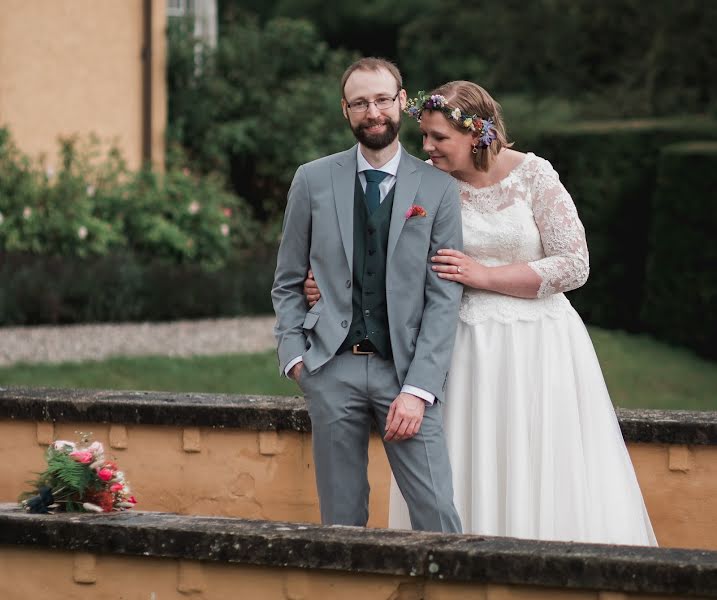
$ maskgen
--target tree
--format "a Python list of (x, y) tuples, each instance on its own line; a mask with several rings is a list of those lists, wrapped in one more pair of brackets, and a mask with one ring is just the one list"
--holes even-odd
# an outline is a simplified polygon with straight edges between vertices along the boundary
[(245, 19), (224, 29), (215, 51), (202, 47), (196, 54), (194, 40), (179, 26), (170, 35), (170, 70), (176, 70), (170, 79), (170, 134), (172, 140), (182, 145), (203, 171), (217, 170), (226, 174), (236, 192), (249, 200), (256, 216), (264, 221), (282, 212), (287, 191), (297, 165), (351, 146), (353, 139), (341, 113), (339, 84), (342, 72), (355, 57), (344, 52), (332, 50), (319, 38), (314, 26), (307, 21), (278, 18), (261, 25), (254, 19)]

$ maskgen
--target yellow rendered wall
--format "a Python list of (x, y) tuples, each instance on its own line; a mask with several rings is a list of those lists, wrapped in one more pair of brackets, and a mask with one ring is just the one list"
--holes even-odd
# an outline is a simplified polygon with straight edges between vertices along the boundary
[[(142, 161), (142, 80), (143, 0), (83, 0), (59, 1), (37, 0), (0, 0), (0, 126), (7, 126), (21, 149), (32, 156), (47, 155), (47, 165), (57, 169), (57, 136), (97, 134), (103, 141), (117, 141), (131, 167), (139, 167)], [(153, 46), (152, 83), (153, 105), (152, 157), (156, 166), (161, 168), (164, 158), (164, 131), (166, 123), (165, 54), (166, 0), (153, 0)]]
[[(0, 421), (0, 501), (14, 501), (31, 475), (43, 469), (44, 447), (54, 439), (79, 440), (79, 431), (93, 433), (93, 438), (105, 444), (105, 454), (114, 456), (129, 480), (141, 510), (169, 511), (184, 514), (226, 516), (316, 523), (320, 522), (310, 435), (293, 432), (261, 432), (235, 429), (187, 428), (164, 426), (113, 426), (106, 424), (65, 424), (54, 426), (43, 423)], [(370, 445), (371, 478), (370, 525), (385, 526), (387, 517), (388, 487), (388, 465), (379, 438), (373, 438)]]
[[(100, 440), (126, 473), (142, 510), (168, 511), (182, 514), (228, 516), (286, 521), (319, 522), (310, 435), (294, 432), (261, 432), (233, 429), (185, 428), (174, 426), (131, 426), (100, 424), (54, 424), (3, 420), (0, 429), (0, 502), (15, 501), (34, 472), (42, 470), (44, 449), (54, 439), (78, 440), (78, 432), (93, 432), (93, 439)], [(663, 546), (717, 549), (717, 446), (673, 446), (658, 444), (630, 444), (629, 449), (659, 543)], [(387, 523), (389, 471), (380, 438), (372, 436), (370, 447), (370, 526), (385, 527)]]
[(663, 595), (659, 596), (518, 586), (429, 582), (414, 578), (325, 571), (276, 568), (166, 559), (93, 555), (31, 548), (0, 546), (0, 597), (4, 600), (26, 600), (30, 598), (89, 600), (177, 600), (189, 598), (239, 598), (269, 600), (313, 600), (318, 599), (371, 600), (667, 600), (678, 596)]
[(658, 541), (661, 546), (717, 549), (717, 446), (691, 446), (648, 444), (627, 444)]

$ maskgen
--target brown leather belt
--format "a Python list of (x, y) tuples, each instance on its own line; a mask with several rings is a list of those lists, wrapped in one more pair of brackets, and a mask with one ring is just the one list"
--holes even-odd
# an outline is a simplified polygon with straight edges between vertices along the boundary
[(369, 340), (365, 339), (359, 343), (352, 346), (351, 347), (352, 354), (357, 355), (372, 355), (377, 352), (375, 347)]

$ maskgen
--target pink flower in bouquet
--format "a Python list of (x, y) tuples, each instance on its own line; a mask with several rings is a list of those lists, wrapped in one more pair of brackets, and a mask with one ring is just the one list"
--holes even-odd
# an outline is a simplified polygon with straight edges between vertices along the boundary
[(87, 464), (93, 461), (93, 456), (92, 452), (88, 451), (83, 451), (78, 450), (71, 452), (69, 456), (78, 462), (83, 464)]
[(94, 454), (103, 454), (104, 450), (103, 446), (100, 442), (96, 441), (95, 441), (86, 449)]
[(97, 471), (97, 475), (101, 480), (106, 482), (113, 478), (113, 471), (107, 468), (103, 468)]
[[(83, 433), (80, 444), (64, 440), (57, 440), (51, 443), (46, 453), (48, 468), (40, 474), (33, 491), (23, 494), (22, 505), (28, 512), (42, 514), (49, 513), (51, 508), (61, 510), (79, 510), (87, 512), (104, 512), (121, 511), (134, 508), (136, 502), (122, 472), (114, 462), (105, 459), (103, 445), (99, 442), (88, 443), (89, 434)], [(88, 477), (97, 476), (93, 484), (91, 478), (88, 482)], [(81, 473), (82, 477), (73, 477)]]

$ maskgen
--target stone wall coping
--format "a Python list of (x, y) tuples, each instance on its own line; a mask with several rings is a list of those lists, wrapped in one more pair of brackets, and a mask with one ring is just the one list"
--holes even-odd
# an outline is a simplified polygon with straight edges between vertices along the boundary
[(417, 577), (435, 580), (534, 586), (689, 596), (717, 597), (717, 551), (555, 542), (489, 537), (248, 520), (234, 518), (185, 516), (167, 513), (131, 511), (106, 515), (67, 513), (48, 515), (29, 515), (15, 504), (0, 504), (0, 545), (19, 545), (92, 553), (210, 561), (269, 567), (284, 567)]
[[(54, 422), (81, 422), (150, 425), (196, 426), (258, 430), (310, 432), (311, 426), (304, 400), (300, 397), (135, 391), (123, 391), (6, 387), (0, 387), (0, 419), (9, 419)], [(617, 412), (623, 435), (627, 442), (638, 442), (695, 445), (717, 445), (717, 411), (704, 411), (633, 409), (618, 408)]]

